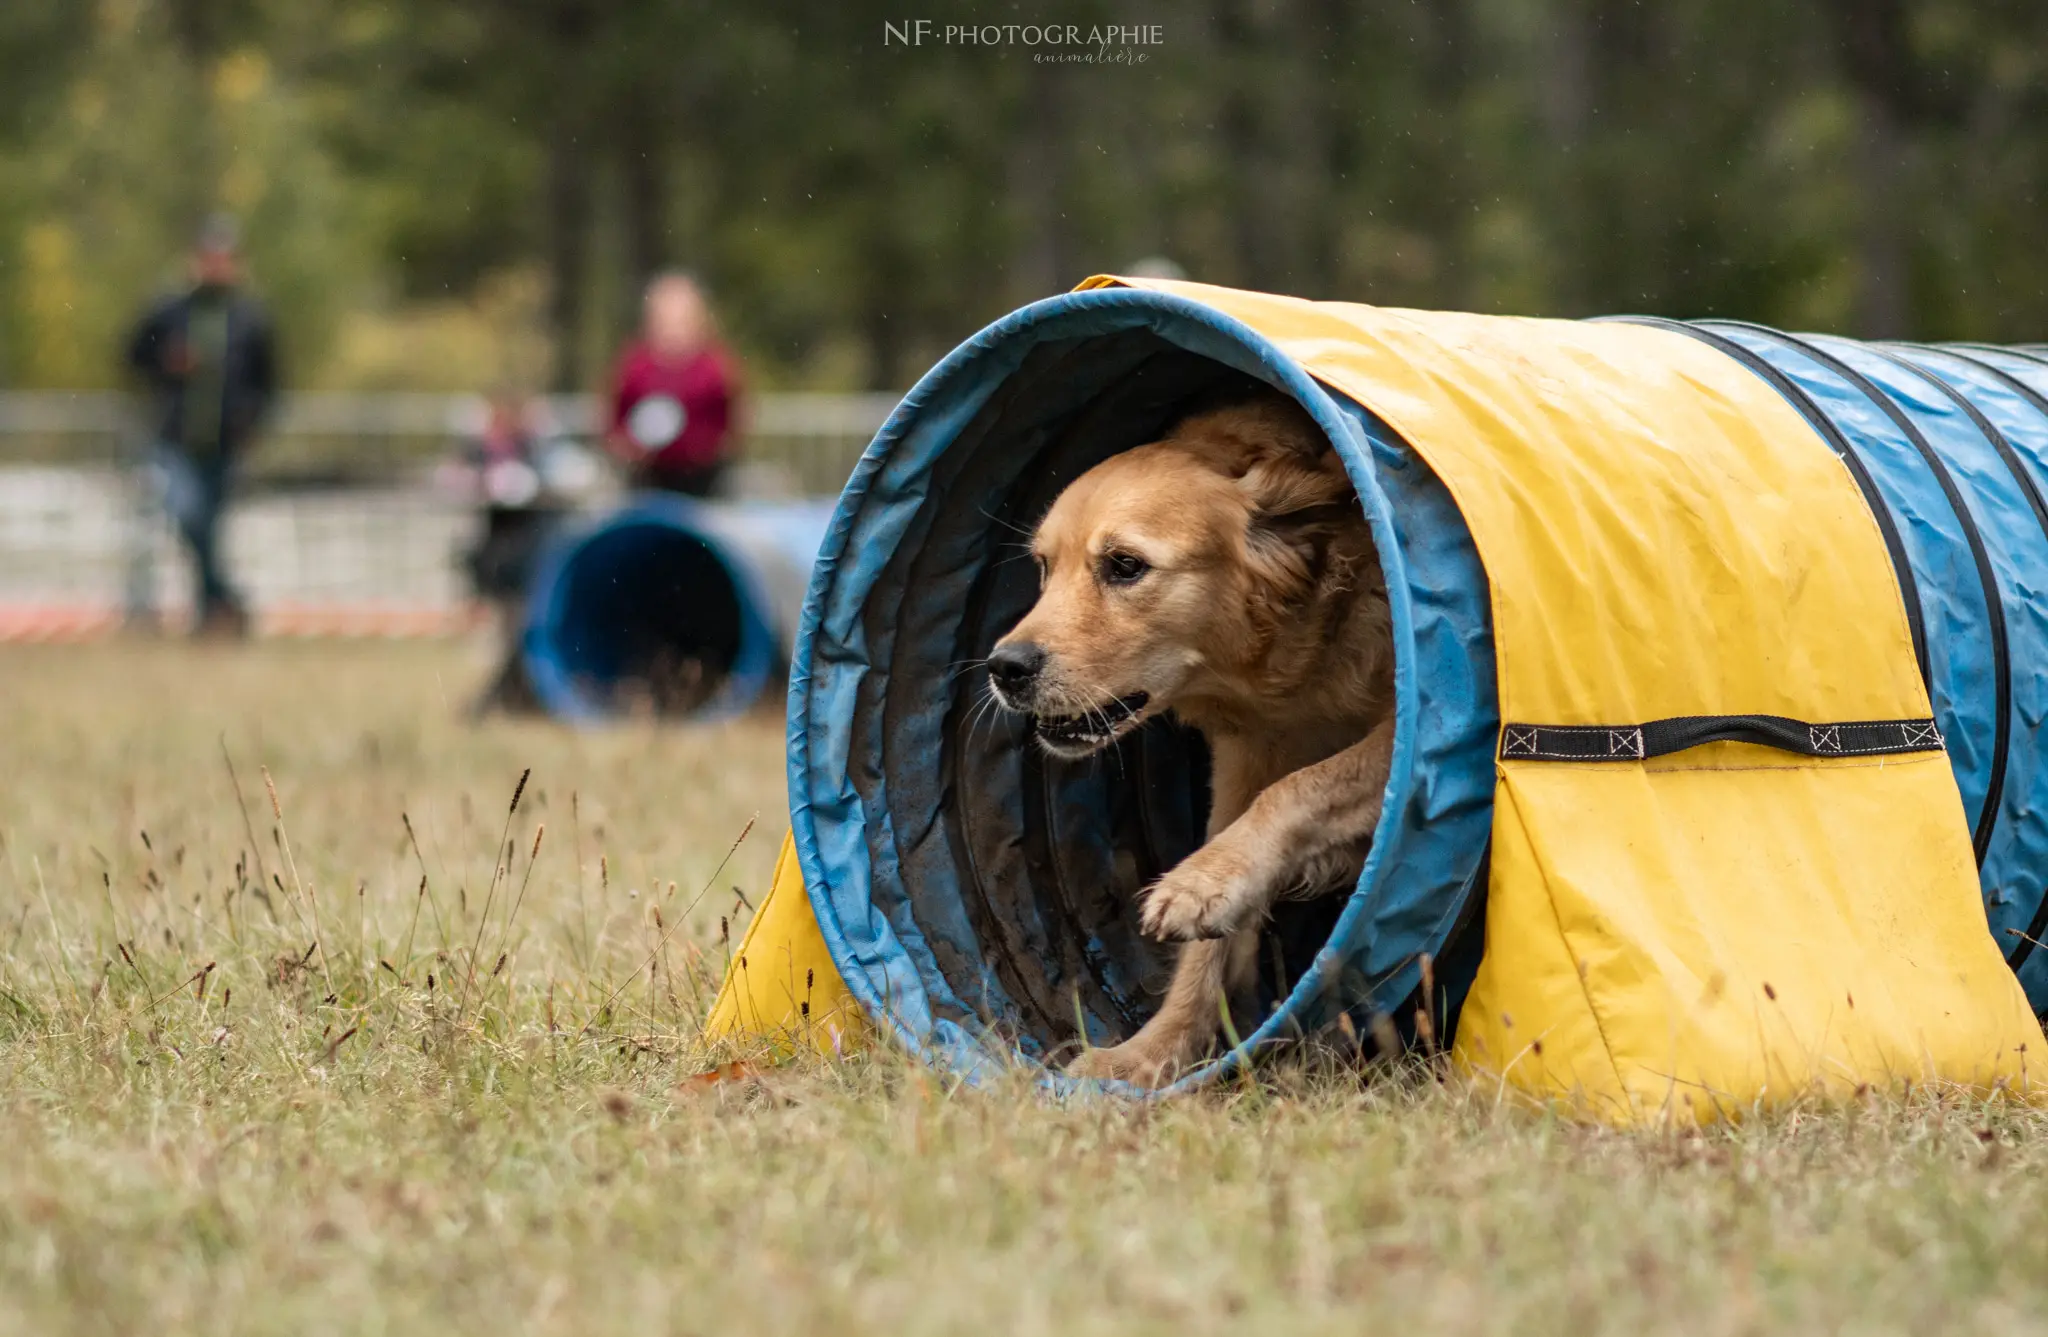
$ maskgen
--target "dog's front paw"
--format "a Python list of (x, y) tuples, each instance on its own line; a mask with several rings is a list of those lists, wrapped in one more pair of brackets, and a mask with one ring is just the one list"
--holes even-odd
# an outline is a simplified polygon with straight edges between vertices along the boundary
[(1225, 937), (1239, 927), (1243, 914), (1245, 873), (1234, 861), (1203, 850), (1188, 858), (1157, 881), (1146, 894), (1141, 913), (1141, 928), (1148, 936), (1167, 941), (1188, 941)]
[(1135, 1040), (1108, 1048), (1086, 1049), (1065, 1068), (1066, 1075), (1085, 1079), (1125, 1081), (1137, 1086), (1154, 1089), (1168, 1084), (1177, 1075), (1178, 1065), (1170, 1054), (1161, 1054), (1154, 1046), (1138, 1044)]

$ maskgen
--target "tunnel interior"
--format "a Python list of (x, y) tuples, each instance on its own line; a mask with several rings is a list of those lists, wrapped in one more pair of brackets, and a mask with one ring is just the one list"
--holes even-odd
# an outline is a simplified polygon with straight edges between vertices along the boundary
[[(1153, 1013), (1171, 970), (1173, 951), (1138, 932), (1140, 891), (1203, 843), (1209, 804), (1209, 760), (1202, 736), (1169, 717), (1155, 718), (1102, 754), (1076, 762), (1051, 758), (1032, 743), (1028, 723), (988, 707), (985, 672), (975, 666), (951, 683), (944, 757), (960, 871), (979, 932), (1007, 986), (1025, 1037), (1054, 1058), (1076, 1046), (1087, 1017), (1106, 1023), (1091, 1039), (1130, 1035)], [(1120, 370), (1057, 428), (1024, 427), (1013, 444), (1003, 414), (990, 424), (989, 457), (1023, 466), (982, 520), (996, 539), (968, 596), (952, 660), (976, 665), (1037, 597), (1036, 572), (1022, 556), (1023, 537), (1068, 483), (1104, 458), (1161, 436), (1194, 408), (1250, 395), (1263, 387), (1254, 378), (1150, 337), (1126, 336), (1083, 345), (1020, 371), (1015, 393), (1026, 397), (1040, 377), (1071, 384), (1078, 365)], [(1342, 894), (1277, 905), (1260, 952), (1261, 978), (1248, 1010), (1262, 1013), (1285, 995), (1327, 936), (1343, 904)], [(1239, 1014), (1232, 1024), (1247, 1034), (1256, 1017)]]

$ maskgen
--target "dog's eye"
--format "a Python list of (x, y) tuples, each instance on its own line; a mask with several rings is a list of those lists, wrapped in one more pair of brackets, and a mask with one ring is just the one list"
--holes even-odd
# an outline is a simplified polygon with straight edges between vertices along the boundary
[(1101, 576), (1104, 583), (1112, 585), (1130, 585), (1143, 578), (1151, 569), (1150, 564), (1142, 558), (1130, 553), (1112, 552), (1104, 556), (1101, 561)]

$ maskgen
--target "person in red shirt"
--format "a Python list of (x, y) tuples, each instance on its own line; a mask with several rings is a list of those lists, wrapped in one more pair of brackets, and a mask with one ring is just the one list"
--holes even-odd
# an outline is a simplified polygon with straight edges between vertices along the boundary
[(635, 486), (704, 497), (716, 492), (727, 462), (736, 425), (739, 392), (737, 368), (730, 354), (719, 344), (707, 303), (698, 285), (686, 275), (671, 273), (654, 278), (645, 292), (642, 336), (622, 351), (613, 376), (606, 446), (627, 467)]

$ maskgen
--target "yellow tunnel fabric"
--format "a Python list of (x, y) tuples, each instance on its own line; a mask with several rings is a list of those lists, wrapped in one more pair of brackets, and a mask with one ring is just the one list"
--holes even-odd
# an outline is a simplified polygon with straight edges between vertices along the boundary
[(734, 955), (706, 1023), (706, 1038), (743, 1045), (767, 1044), (779, 1049), (808, 1048), (827, 1054), (844, 1051), (866, 1040), (868, 1023), (832, 961), (808, 899), (792, 839), (785, 834), (769, 890)]
[[(2043, 1034), (1988, 931), (1959, 793), (1943, 754), (1814, 757), (1724, 741), (1642, 761), (1499, 760), (1484, 961), (1459, 1023), (1455, 1057), (1468, 1070), (1610, 1121), (1714, 1117), (1789, 1098), (1906, 1081), (2020, 1085)], [(1095, 279), (1189, 297), (1249, 324), (1323, 382), (1374, 411), (1427, 460), (1457, 501), (1489, 574), (1502, 718), (1551, 726), (1633, 724), (1681, 716), (1766, 714), (1816, 722), (1926, 719), (1932, 712), (1914, 661), (1903, 603), (1880, 533), (1845, 466), (1786, 400), (1735, 361), (1678, 333), (1632, 325), (1492, 317), (1313, 302), (1175, 281)]]

